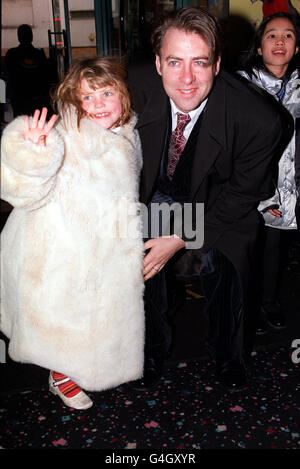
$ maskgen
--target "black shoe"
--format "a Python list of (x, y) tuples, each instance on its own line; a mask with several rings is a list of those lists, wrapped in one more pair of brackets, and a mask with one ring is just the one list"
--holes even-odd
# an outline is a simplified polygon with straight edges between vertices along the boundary
[(266, 321), (264, 317), (260, 317), (257, 322), (256, 329), (256, 335), (260, 336), (263, 335), (267, 334), (268, 330), (267, 322)]
[(158, 360), (151, 359), (145, 360), (143, 377), (141, 379), (134, 381), (128, 383), (128, 386), (133, 389), (139, 391), (147, 391), (152, 389), (156, 387), (161, 379), (162, 373), (162, 362)]
[(273, 302), (275, 303), (270, 303), (267, 305), (262, 306), (262, 311), (266, 316), (268, 324), (273, 328), (279, 330), (284, 329), (287, 327), (287, 323), (285, 314), (281, 309), (280, 304), (277, 302)]
[(218, 376), (221, 381), (225, 384), (229, 391), (233, 392), (243, 390), (247, 385), (247, 380), (245, 367), (241, 364), (237, 362), (233, 361), (228, 361), (220, 366), (218, 370)]

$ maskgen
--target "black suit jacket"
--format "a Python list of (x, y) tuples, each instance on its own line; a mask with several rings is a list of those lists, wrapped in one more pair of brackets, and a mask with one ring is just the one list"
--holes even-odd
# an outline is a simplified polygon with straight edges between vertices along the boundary
[[(225, 72), (221, 72), (217, 77), (210, 93), (198, 136), (195, 156), (193, 162), (190, 194), (189, 199), (192, 203), (203, 202), (205, 207), (204, 226), (204, 244), (201, 252), (206, 252), (213, 247), (217, 248), (232, 262), (239, 274), (245, 288), (247, 288), (250, 269), (253, 263), (260, 218), (257, 208), (259, 202), (270, 197), (274, 192), (272, 177), (282, 150), (282, 129), (283, 123), (275, 103), (268, 97)], [(164, 91), (160, 77), (145, 66), (144, 70), (130, 70), (129, 81), (134, 108), (138, 115), (137, 127), (141, 139), (144, 163), (141, 179), (140, 201), (147, 204), (155, 190), (165, 139), (168, 116), (168, 97)]]

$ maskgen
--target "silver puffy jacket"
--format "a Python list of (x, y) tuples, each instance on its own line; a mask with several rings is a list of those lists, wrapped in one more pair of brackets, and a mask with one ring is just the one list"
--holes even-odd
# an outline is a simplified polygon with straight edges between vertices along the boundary
[[(295, 131), (294, 135), (283, 153), (279, 162), (278, 182), (275, 195), (271, 198), (260, 203), (258, 209), (261, 211), (265, 210), (273, 204), (277, 204), (282, 214), (281, 219), (271, 215), (268, 211), (263, 213), (266, 225), (281, 229), (297, 229), (297, 225), (295, 215), (295, 207), (297, 196), (295, 178)], [(286, 89), (282, 103), (294, 118), (300, 117), (300, 81), (298, 72), (296, 69), (291, 75), (289, 80), (286, 85)], [(237, 72), (242, 76), (271, 94), (278, 100), (277, 94), (281, 89), (283, 80), (279, 79), (268, 74), (267, 72), (253, 68), (254, 74), (251, 79), (247, 73), (243, 71)]]

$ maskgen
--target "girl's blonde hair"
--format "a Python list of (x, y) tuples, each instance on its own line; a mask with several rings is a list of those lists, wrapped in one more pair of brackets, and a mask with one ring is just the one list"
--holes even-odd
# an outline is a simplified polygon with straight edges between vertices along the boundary
[(71, 105), (75, 106), (77, 113), (77, 121), (78, 129), (80, 126), (80, 120), (85, 116), (85, 112), (82, 108), (82, 104), (79, 90), (82, 79), (86, 79), (91, 89), (98, 89), (99, 87), (112, 86), (118, 90), (122, 107), (122, 113), (115, 125), (117, 126), (126, 124), (133, 115), (131, 108), (129, 93), (126, 86), (126, 70), (119, 60), (111, 57), (95, 57), (93, 58), (82, 58), (75, 61), (62, 82), (55, 91), (53, 98), (54, 105), (58, 104), (62, 114), (66, 113)]

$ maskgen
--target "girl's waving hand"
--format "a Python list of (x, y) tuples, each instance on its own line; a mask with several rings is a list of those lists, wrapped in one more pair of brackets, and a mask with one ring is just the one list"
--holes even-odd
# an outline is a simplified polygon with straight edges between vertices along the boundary
[(29, 117), (25, 115), (24, 124), (24, 139), (29, 140), (38, 145), (46, 145), (46, 139), (54, 125), (58, 115), (53, 114), (48, 122), (46, 122), (47, 112), (48, 112), (47, 108), (43, 108), (41, 114), (39, 110), (35, 111), (31, 122), (29, 121)]

